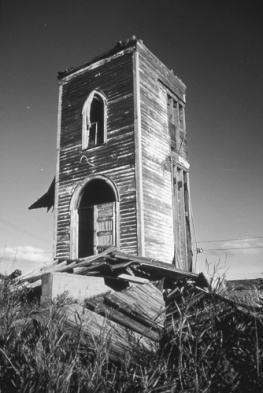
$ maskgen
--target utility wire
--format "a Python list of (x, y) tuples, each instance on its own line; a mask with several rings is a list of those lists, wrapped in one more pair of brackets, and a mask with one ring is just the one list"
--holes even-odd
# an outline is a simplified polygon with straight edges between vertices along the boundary
[[(196, 245), (196, 247), (199, 242), (197, 241), (197, 237), (196, 233), (194, 217), (193, 212), (191, 201), (190, 195), (190, 191), (188, 188), (189, 196), (189, 200), (190, 214), (190, 218), (191, 216), (193, 230), (195, 241), (191, 243), (197, 244)], [(193, 271), (197, 271), (198, 263), (198, 253), (197, 251), (195, 258), (195, 270)]]
[[(199, 241), (198, 242), (199, 243), (214, 243), (218, 242), (235, 241), (243, 241), (255, 239), (259, 239), (263, 238), (263, 236), (258, 236), (256, 237), (252, 237), (240, 238), (230, 239), (214, 240), (209, 240)], [(195, 241), (191, 243), (193, 244), (197, 243), (197, 242), (197, 241)]]
[[(52, 251), (24, 251), (22, 250), (21, 254), (52, 254)], [(2, 256), (7, 255), (11, 255), (18, 254), (19, 252), (19, 250), (15, 250), (17, 251), (8, 252), (2, 251)]]
[(2, 218), (0, 218), (0, 222), (5, 225), (8, 226), (13, 229), (22, 233), (26, 234), (39, 240), (41, 240), (50, 243), (47, 239), (43, 238), (42, 237), (35, 234), (20, 227), (14, 224), (13, 224), (6, 220)]
[[(200, 254), (200, 252), (213, 251), (221, 251), (232, 250), (236, 250), (253, 249), (263, 249), (263, 246), (259, 246), (257, 247), (238, 247), (234, 248), (236, 247), (230, 248), (222, 248), (208, 249), (200, 249), (203, 251), (199, 251)], [(194, 251), (198, 252), (198, 250), (201, 250), (199, 249), (195, 250)]]

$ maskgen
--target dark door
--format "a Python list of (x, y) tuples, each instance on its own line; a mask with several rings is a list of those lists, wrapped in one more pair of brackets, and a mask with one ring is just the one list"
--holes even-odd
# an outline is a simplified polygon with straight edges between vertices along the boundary
[(79, 239), (78, 248), (79, 252), (78, 253), (78, 257), (81, 258), (93, 254), (93, 227), (94, 215), (94, 211), (93, 207), (87, 207), (89, 208), (85, 208), (79, 209), (79, 232), (78, 241)]
[(106, 181), (99, 179), (92, 180), (86, 185), (80, 200), (78, 211), (78, 257), (81, 258), (91, 255), (97, 254), (109, 247), (116, 244), (116, 220), (115, 215), (116, 205), (115, 194), (111, 186)]

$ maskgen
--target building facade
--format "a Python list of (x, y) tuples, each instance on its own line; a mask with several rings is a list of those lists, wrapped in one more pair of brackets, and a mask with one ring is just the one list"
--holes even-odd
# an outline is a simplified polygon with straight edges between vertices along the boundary
[(160, 61), (146, 48), (142, 41), (133, 37), (125, 42), (121, 42), (109, 52), (82, 66), (59, 74), (59, 91), (57, 165), (55, 181), (55, 197), (54, 258), (79, 258), (99, 253), (108, 247), (113, 245), (122, 251), (133, 255), (144, 256), (174, 264), (177, 268), (192, 271), (192, 263), (189, 196), (189, 172), (185, 120), (185, 85)]

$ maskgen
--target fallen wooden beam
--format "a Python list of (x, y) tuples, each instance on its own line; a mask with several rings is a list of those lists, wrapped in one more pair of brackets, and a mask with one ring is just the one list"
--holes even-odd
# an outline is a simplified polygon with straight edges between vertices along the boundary
[(127, 260), (130, 262), (136, 262), (142, 267), (147, 267), (149, 271), (155, 272), (161, 275), (166, 275), (170, 274), (170, 278), (191, 278), (196, 279), (198, 276), (198, 274), (182, 270), (176, 268), (172, 265), (168, 263), (158, 260), (145, 257), (140, 257), (127, 254), (117, 251), (112, 253), (115, 258), (122, 260)]
[[(81, 350), (105, 352), (105, 357), (117, 362), (121, 361), (128, 358), (137, 363), (143, 361), (142, 353), (155, 352), (156, 344), (151, 340), (143, 335), (128, 329), (96, 313), (86, 309), (82, 306), (78, 304), (72, 304), (63, 307), (60, 311), (64, 318), (63, 328), (66, 334), (75, 336), (79, 341)], [(32, 313), (31, 318), (39, 324), (44, 327), (48, 324), (50, 316), (50, 308), (42, 311)]]

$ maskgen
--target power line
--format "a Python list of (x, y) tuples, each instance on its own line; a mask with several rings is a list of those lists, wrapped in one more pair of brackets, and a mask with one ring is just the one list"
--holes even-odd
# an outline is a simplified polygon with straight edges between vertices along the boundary
[[(192, 223), (193, 231), (195, 239), (195, 242), (191, 242), (197, 246), (197, 245), (199, 242), (197, 241), (197, 237), (196, 233), (194, 217), (193, 212), (191, 201), (190, 194), (190, 190), (188, 190), (189, 194), (189, 200), (190, 216), (191, 220), (192, 218)], [(198, 251), (196, 254), (194, 265), (195, 263), (194, 270), (194, 271), (198, 271), (197, 270), (198, 265), (197, 264), (198, 260), (197, 262), (198, 256)]]
[(47, 239), (43, 238), (42, 237), (35, 234), (20, 227), (14, 224), (13, 224), (6, 220), (2, 218), (0, 218), (0, 222), (5, 225), (8, 226), (13, 229), (17, 231), (21, 232), (37, 239), (40, 240), (50, 243)]
[(233, 250), (237, 250), (254, 249), (263, 249), (263, 246), (259, 246), (255, 247), (251, 246), (253, 247), (239, 247), (227, 248), (223, 248), (207, 249), (202, 249), (198, 248), (197, 250), (193, 250), (199, 253), (200, 253), (208, 251), (222, 251)]
[(259, 239), (263, 238), (263, 236), (258, 236), (256, 237), (239, 238), (232, 239), (228, 239), (214, 240), (206, 240), (200, 241), (200, 239), (197, 243), (197, 241), (192, 242), (192, 244), (201, 243), (215, 243), (219, 242), (234, 241), (246, 241), (254, 239)]
[(2, 256), (7, 255), (12, 255), (20, 253), (23, 254), (32, 254), (30, 255), (37, 254), (52, 254), (52, 251), (25, 251), (21, 250), (23, 251), (16, 250), (16, 251), (9, 252), (8, 250), (8, 252), (2, 251)]

